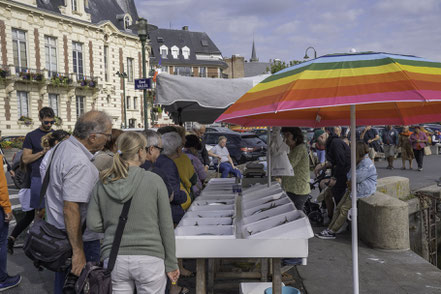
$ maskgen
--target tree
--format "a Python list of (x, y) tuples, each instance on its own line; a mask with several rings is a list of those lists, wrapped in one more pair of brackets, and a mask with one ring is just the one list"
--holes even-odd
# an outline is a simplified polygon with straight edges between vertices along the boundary
[(271, 69), (267, 68), (267, 71), (271, 70), (271, 74), (273, 74), (285, 68), (290, 67), (294, 65), (302, 63), (303, 61), (294, 60), (290, 61), (289, 61), (288, 65), (285, 61), (283, 61), (276, 59), (271, 64)]

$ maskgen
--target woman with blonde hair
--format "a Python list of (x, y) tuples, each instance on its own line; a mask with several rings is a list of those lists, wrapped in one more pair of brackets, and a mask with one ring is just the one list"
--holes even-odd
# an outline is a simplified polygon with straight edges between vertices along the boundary
[(111, 275), (113, 293), (133, 293), (136, 287), (137, 293), (164, 293), (166, 288), (166, 273), (174, 284), (180, 276), (175, 251), (175, 240), (173, 224), (167, 190), (164, 183), (159, 176), (139, 167), (145, 162), (147, 141), (143, 135), (133, 132), (125, 132), (116, 140), (117, 150), (113, 159), (112, 167), (100, 173), (100, 180), (94, 188), (88, 209), (87, 220), (87, 225), (90, 230), (104, 234), (101, 250), (101, 254), (105, 267), (108, 263), (111, 270), (113, 265), (109, 257), (120, 215), (125, 202), (131, 201), (127, 219), (122, 238)]

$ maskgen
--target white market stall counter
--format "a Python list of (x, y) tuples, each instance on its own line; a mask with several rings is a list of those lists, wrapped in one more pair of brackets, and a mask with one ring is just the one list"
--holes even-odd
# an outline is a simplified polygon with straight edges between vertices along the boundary
[(306, 261), (308, 254), (308, 239), (314, 236), (311, 226), (307, 217), (302, 211), (296, 210), (292, 202), (283, 191), (280, 184), (276, 183), (269, 187), (265, 185), (256, 185), (241, 192), (240, 185), (236, 184), (235, 178), (216, 178), (210, 180), (200, 196), (196, 198), (178, 225), (175, 230), (176, 240), (176, 254), (178, 258), (197, 258), (196, 294), (207, 294), (205, 282), (205, 259), (224, 258), (271, 258), (273, 262), (273, 293), (281, 293), (281, 278), (280, 267), (282, 258), (302, 258), (302, 264), (306, 265)]

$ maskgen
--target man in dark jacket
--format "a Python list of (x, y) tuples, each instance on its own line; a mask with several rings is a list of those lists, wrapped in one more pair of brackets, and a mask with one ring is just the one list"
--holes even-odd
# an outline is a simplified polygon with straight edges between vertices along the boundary
[(351, 164), (351, 160), (350, 147), (334, 132), (333, 128), (327, 128), (326, 131), (330, 134), (326, 142), (326, 159), (325, 163), (317, 165), (314, 171), (317, 176), (322, 170), (326, 170), (327, 168), (331, 168), (331, 179), (322, 180), (327, 182), (323, 183), (328, 186), (333, 197), (325, 197), (326, 204), (328, 212), (328, 217), (332, 219), (334, 208), (334, 204), (331, 198), (334, 198), (336, 204), (338, 204), (346, 191), (347, 183), (347, 173), (349, 172)]
[(382, 135), (382, 139), (384, 146), (384, 152), (386, 159), (387, 157), (388, 164), (387, 169), (393, 169), (393, 164), (398, 143), (399, 135), (398, 131), (395, 129), (390, 125), (388, 125)]

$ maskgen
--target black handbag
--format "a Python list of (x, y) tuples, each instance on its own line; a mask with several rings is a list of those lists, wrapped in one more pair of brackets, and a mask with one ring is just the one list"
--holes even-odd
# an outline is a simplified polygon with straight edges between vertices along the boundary
[(114, 267), (118, 253), (124, 229), (128, 218), (128, 214), (133, 197), (124, 204), (119, 220), (112, 245), (107, 268), (104, 268), (102, 263), (96, 262), (88, 262), (82, 272), (75, 285), (75, 293), (82, 294), (80, 293), (89, 294), (108, 294), (112, 293), (112, 288), (111, 273)]
[[(24, 245), (24, 253), (33, 261), (35, 266), (40, 270), (44, 267), (49, 270), (56, 272), (64, 272), (71, 266), (72, 248), (66, 231), (59, 229), (42, 219), (37, 219), (33, 224), (28, 231)], [(57, 145), (54, 150), (43, 181), (40, 196), (40, 207), (46, 193), (50, 177), (50, 169), (55, 152), (59, 145)], [(83, 224), (83, 233), (85, 228)]]

